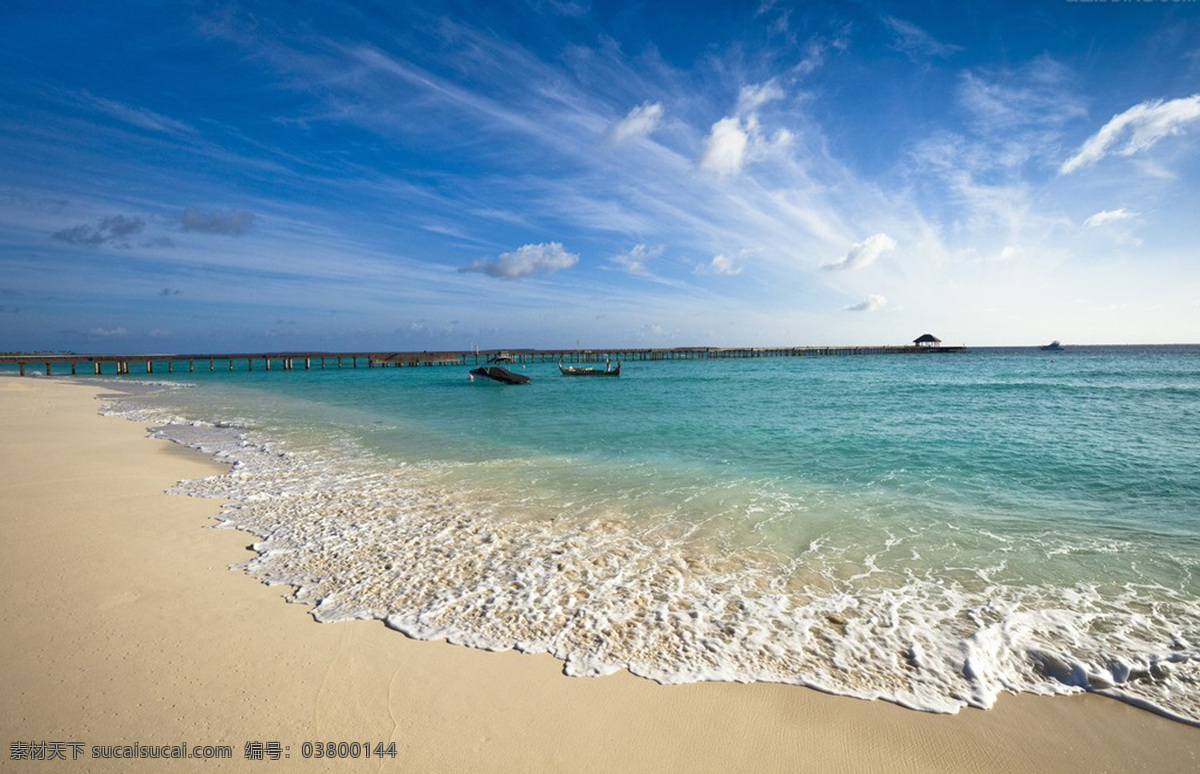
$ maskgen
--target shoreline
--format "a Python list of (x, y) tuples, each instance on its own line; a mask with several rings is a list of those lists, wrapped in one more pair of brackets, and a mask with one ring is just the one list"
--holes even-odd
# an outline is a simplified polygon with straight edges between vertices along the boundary
[[(822, 770), (1009, 771), (1016, 769), (1192, 771), (1200, 765), (1200, 735), (1195, 728), (1089, 693), (1070, 697), (1003, 696), (993, 710), (936, 715), (786, 685), (715, 683), (663, 686), (622, 672), (602, 678), (568, 678), (551, 656), (491, 652), (407, 638), (371, 619), (318, 625), (303, 604), (281, 605), (285, 592), (228, 567), (253, 557), (247, 533), (213, 528), (221, 501), (163, 494), (178, 480), (221, 473), (227, 466), (168, 441), (149, 439), (140, 423), (99, 415), (95, 397), (109, 387), (54, 379), (0, 379), (0, 425), (6, 430), (0, 466), (4, 526), (12, 542), (5, 566), (3, 613), (12, 624), (5, 638), (3, 670), (8, 690), (3, 725), (9, 741), (82, 742), (87, 756), (92, 745), (151, 744), (230, 745), (235, 768), (243, 765), (244, 743), (276, 741), (291, 748), (288, 764), (323, 768), (324, 761), (301, 759), (303, 742), (396, 742), (397, 757), (382, 761), (389, 770), (790, 770), (803, 766)], [(173, 761), (167, 769), (211, 767), (212, 761)], [(164, 763), (139, 763), (146, 770), (162, 770)]]

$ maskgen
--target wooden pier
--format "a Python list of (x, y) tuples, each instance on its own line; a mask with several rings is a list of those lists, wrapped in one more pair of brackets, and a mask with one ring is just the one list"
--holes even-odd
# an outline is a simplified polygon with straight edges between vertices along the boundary
[(479, 365), (489, 362), (538, 363), (591, 363), (609, 360), (622, 362), (787, 357), (817, 357), (894, 354), (928, 354), (962, 352), (966, 346), (905, 346), (830, 346), (768, 347), (684, 347), (664, 349), (511, 349), (507, 350), (419, 352), (285, 352), (198, 354), (125, 354), (36, 353), (0, 355), (0, 364), (17, 365), (22, 376), (32, 367), (46, 373), (108, 375), (152, 375), (158, 373), (275, 370), (284, 371), (353, 368)]

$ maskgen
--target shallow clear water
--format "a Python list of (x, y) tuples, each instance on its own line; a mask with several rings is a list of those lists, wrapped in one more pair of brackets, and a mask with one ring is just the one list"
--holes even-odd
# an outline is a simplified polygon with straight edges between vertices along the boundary
[(555, 653), (571, 674), (598, 674), (622, 667), (663, 682), (715, 679), (791, 682), (938, 711), (991, 704), (1001, 691), (1105, 693), (1195, 722), (1200, 710), (1200, 347), (1087, 347), (1052, 353), (1035, 350), (980, 350), (959, 354), (626, 363), (620, 379), (561, 378), (553, 364), (529, 364), (527, 387), (468, 381), (465, 367), (188, 374), (194, 387), (127, 399), (119, 410), (165, 426), (162, 434), (238, 460), (234, 475), (181, 485), (182, 491), (236, 499), (225, 520), (262, 538), (251, 570), (268, 581), (293, 584), (322, 621), (372, 615), (414, 636)]

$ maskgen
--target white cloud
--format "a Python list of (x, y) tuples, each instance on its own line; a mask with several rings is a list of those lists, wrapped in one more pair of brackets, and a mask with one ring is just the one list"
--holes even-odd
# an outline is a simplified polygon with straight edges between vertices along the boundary
[(1083, 225), (1090, 228), (1098, 227), (1108, 222), (1126, 219), (1133, 217), (1133, 213), (1124, 208), (1117, 208), (1119, 209), (1102, 211), (1096, 213), (1084, 220)]
[(742, 120), (737, 117), (726, 117), (713, 124), (710, 135), (707, 140), (698, 163), (700, 168), (720, 174), (736, 174), (741, 170), (749, 138), (747, 132), (743, 129)]
[(81, 102), (93, 109), (106, 114), (112, 118), (147, 130), (169, 134), (191, 134), (195, 131), (190, 125), (144, 108), (133, 107), (111, 100), (95, 96), (84, 90), (78, 96)]
[(697, 266), (697, 273), (706, 273), (722, 275), (736, 275), (741, 273), (743, 267), (736, 265), (734, 259), (723, 254), (719, 254), (714, 256), (708, 264), (701, 264)]
[(1159, 99), (1142, 102), (1113, 117), (1098, 132), (1083, 143), (1077, 152), (1061, 165), (1060, 172), (1066, 174), (1099, 160), (1112, 152), (1127, 157), (1148, 149), (1165, 137), (1181, 134), (1187, 125), (1200, 119), (1200, 93), (1189, 97), (1165, 101)]
[(793, 68), (793, 72), (800, 76), (805, 76), (810, 74), (817, 70), (824, 63), (828, 46), (819, 40), (812, 40), (807, 44), (805, 56), (798, 65)]
[(956, 101), (970, 113), (976, 132), (1007, 137), (1017, 130), (1044, 132), (1048, 141), (1065, 123), (1086, 116), (1085, 103), (1072, 87), (1072, 79), (1069, 69), (1055, 60), (1043, 55), (1022, 67), (991, 72), (980, 71), (964, 72), (956, 89)]
[(957, 105), (967, 113), (966, 132), (954, 140), (961, 158), (943, 160), (956, 170), (966, 168), (972, 175), (1001, 168), (1007, 173), (1018, 173), (1021, 167), (1032, 162), (1038, 166), (1059, 164), (1058, 148), (1063, 144), (1063, 129), (1070, 123), (1086, 116), (1085, 102), (1076, 87), (1071, 69), (1047, 56), (1040, 56), (1026, 64), (1012, 68), (974, 70), (962, 73), (954, 92)]
[(843, 311), (860, 312), (873, 312), (883, 307), (886, 303), (886, 297), (876, 294), (871, 294), (864, 300), (856, 304), (845, 307)]
[(840, 260), (820, 265), (823, 270), (836, 270), (861, 269), (870, 266), (883, 252), (894, 249), (896, 245), (896, 241), (884, 233), (878, 233), (868, 238), (862, 242), (853, 244), (847, 253)]
[(123, 327), (117, 327), (112, 329), (94, 328), (89, 331), (90, 336), (105, 337), (119, 337), (126, 336), (128, 333), (127, 329)]
[(751, 134), (751, 144), (748, 158), (752, 160), (759, 160), (777, 151), (783, 151), (792, 145), (796, 137), (794, 133), (785, 128), (780, 128), (768, 139), (763, 138), (755, 132)]
[(788, 147), (794, 139), (793, 133), (786, 129), (779, 129), (769, 140), (763, 137), (756, 111), (767, 102), (784, 97), (784, 91), (772, 80), (761, 84), (744, 86), (740, 89), (738, 102), (734, 114), (721, 119), (712, 125), (711, 130), (698, 161), (699, 168), (722, 175), (734, 175), (739, 173), (747, 160), (759, 160), (773, 151)]
[(459, 269), (460, 272), (480, 272), (490, 276), (505, 279), (516, 279), (539, 273), (548, 274), (574, 266), (579, 261), (579, 255), (565, 251), (561, 242), (526, 244), (512, 252), (503, 253), (496, 259), (479, 259), (467, 266)]
[(919, 27), (907, 21), (890, 16), (884, 16), (881, 21), (894, 33), (893, 48), (913, 58), (920, 56), (925, 57), (947, 57), (963, 48), (959, 46), (941, 43), (927, 32)]
[(643, 274), (647, 273), (646, 263), (650, 260), (660, 257), (663, 253), (665, 248), (663, 245), (649, 246), (639, 243), (626, 253), (613, 257), (612, 262), (624, 268), (632, 274)]
[(783, 98), (784, 92), (772, 79), (762, 84), (743, 86), (740, 90), (736, 111), (736, 115), (749, 115), (755, 112), (764, 104), (773, 100)]
[(591, 10), (591, 0), (544, 0), (531, 0), (530, 6), (541, 11), (548, 8), (548, 12), (563, 16), (572, 18), (584, 16)]
[(614, 144), (618, 144), (634, 138), (647, 135), (655, 130), (660, 123), (665, 110), (660, 102), (654, 103), (645, 103), (632, 109), (626, 116), (612, 125), (609, 130), (607, 136), (609, 141)]
[(1007, 245), (992, 259), (998, 261), (1004, 261), (1011, 260), (1020, 256), (1025, 252), (1022, 247), (1014, 245)]
[(758, 161), (773, 153), (786, 150), (795, 141), (795, 136), (789, 129), (780, 128), (769, 138), (763, 137), (757, 117), (751, 116), (744, 120), (731, 116), (715, 123), (697, 164), (701, 169), (723, 175), (734, 175), (740, 172), (746, 161)]

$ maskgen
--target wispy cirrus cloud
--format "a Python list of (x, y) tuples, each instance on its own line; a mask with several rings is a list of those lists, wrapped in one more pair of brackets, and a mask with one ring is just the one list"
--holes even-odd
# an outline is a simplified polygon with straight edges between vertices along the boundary
[(617, 144), (639, 137), (648, 135), (656, 129), (661, 121), (664, 113), (663, 105), (659, 102), (645, 103), (634, 108), (624, 117), (612, 125), (607, 134), (609, 142)]
[(233, 235), (245, 235), (251, 228), (255, 219), (254, 213), (249, 211), (229, 209), (202, 210), (193, 206), (188, 206), (180, 217), (180, 222), (184, 231), (192, 231), (212, 234)]
[(195, 129), (187, 123), (168, 117), (148, 109), (129, 105), (94, 95), (85, 90), (74, 95), (78, 103), (124, 123), (154, 132), (182, 135), (195, 133)]
[(874, 263), (881, 254), (895, 248), (897, 244), (893, 238), (884, 233), (877, 233), (860, 242), (853, 244), (847, 252), (840, 259), (823, 264), (819, 267), (824, 270), (854, 270), (866, 268)]
[(971, 160), (974, 167), (988, 166), (1015, 170), (1030, 161), (1046, 163), (1057, 148), (1068, 123), (1086, 115), (1086, 105), (1074, 85), (1072, 72), (1058, 60), (1042, 55), (1020, 66), (997, 69), (972, 69), (962, 73), (955, 91), (956, 105), (966, 113), (972, 143), (976, 144), (979, 151)]
[(1112, 210), (1106, 210), (1095, 213), (1083, 221), (1084, 227), (1095, 228), (1101, 226), (1105, 223), (1129, 219), (1134, 216), (1134, 213), (1123, 207)]
[(103, 338), (124, 337), (130, 333), (126, 328), (122, 326), (111, 328), (102, 328), (98, 327), (90, 329), (88, 333), (90, 336)]
[(774, 79), (758, 84), (752, 84), (744, 86), (739, 90), (739, 97), (735, 112), (739, 115), (751, 115), (768, 102), (784, 98), (785, 94), (783, 90)]
[(961, 46), (940, 42), (925, 30), (910, 22), (891, 16), (884, 16), (881, 20), (894, 36), (893, 47), (911, 58), (937, 57), (942, 58), (948, 57), (959, 51), (963, 50)]
[(647, 263), (652, 260), (661, 257), (666, 247), (662, 245), (649, 246), (639, 243), (625, 253), (613, 257), (610, 261), (631, 273), (644, 275), (648, 273)]
[(1075, 153), (1062, 163), (1059, 171), (1063, 174), (1069, 174), (1085, 166), (1096, 163), (1109, 154), (1132, 156), (1150, 148), (1166, 137), (1179, 135), (1200, 119), (1200, 93), (1189, 97), (1170, 100), (1154, 99), (1140, 103), (1114, 116), (1098, 131), (1084, 142)]

